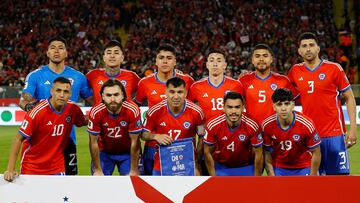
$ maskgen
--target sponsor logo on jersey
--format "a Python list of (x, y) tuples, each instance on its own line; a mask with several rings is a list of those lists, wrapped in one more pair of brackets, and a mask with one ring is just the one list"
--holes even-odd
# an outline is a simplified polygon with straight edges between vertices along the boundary
[(245, 141), (246, 139), (246, 135), (242, 134), (241, 133), (238, 137), (239, 140), (241, 141)]
[(120, 81), (125, 88), (127, 84), (127, 81), (123, 80)]
[(43, 83), (46, 85), (50, 85), (50, 82), (47, 80), (47, 81)]
[(53, 124), (51, 123), (53, 122), (49, 121), (48, 122), (46, 125), (49, 126)]
[(317, 132), (313, 137), (313, 141), (315, 142), (319, 141), (320, 138)]
[(299, 141), (300, 139), (300, 135), (296, 134), (295, 133), (292, 137), (294, 141)]
[(342, 170), (346, 170), (347, 169), (346, 165), (342, 165), (340, 169)]
[(206, 93), (202, 96), (203, 98), (208, 97), (208, 94)]
[(270, 88), (275, 91), (277, 88), (277, 84), (273, 83), (270, 85)]
[(108, 126), (108, 123), (106, 122), (102, 125), (104, 126)]
[(253, 89), (255, 87), (251, 84), (248, 88), (249, 89)]
[(160, 126), (166, 126), (166, 124), (167, 123), (164, 122), (160, 123)]
[(222, 140), (227, 140), (227, 137), (225, 136), (220, 139)]
[(191, 125), (191, 123), (187, 121), (186, 120), (183, 124), (183, 126), (185, 129), (189, 129)]
[(302, 81), (304, 80), (303, 77), (301, 77), (297, 80)]
[(101, 80), (97, 83), (100, 85), (103, 85), (104, 82)]
[(65, 119), (67, 123), (70, 123), (71, 121), (71, 116), (67, 116), (69, 117), (65, 117), (67, 118)]
[(275, 135), (272, 135), (271, 138), (275, 140), (277, 139)]
[(127, 122), (125, 121), (121, 121), (120, 124), (123, 128), (124, 127), (127, 125)]
[(320, 73), (318, 76), (318, 78), (321, 80), (323, 80), (327, 77), (326, 76), (324, 73)]
[(156, 90), (153, 90), (151, 93), (151, 95), (156, 95), (157, 94)]

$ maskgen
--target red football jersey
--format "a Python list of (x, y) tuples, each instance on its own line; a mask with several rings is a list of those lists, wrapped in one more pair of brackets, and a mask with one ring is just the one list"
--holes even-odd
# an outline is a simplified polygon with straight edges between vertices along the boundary
[[(164, 100), (150, 108), (146, 114), (146, 120), (144, 126), (144, 130), (150, 132), (154, 134), (167, 134), (173, 138), (173, 140), (177, 140), (185, 138), (195, 138), (196, 134), (200, 136), (204, 136), (204, 126), (205, 124), (204, 115), (200, 107), (197, 106), (189, 100), (185, 100), (185, 105), (181, 112), (177, 115), (173, 115), (168, 108), (167, 102), (168, 101)], [(159, 154), (156, 151), (154, 159), (154, 170), (160, 170)]]
[(262, 125), (263, 134), (264, 142), (264, 146), (273, 148), (272, 155), (272, 165), (276, 167), (287, 168), (303, 168), (310, 167), (311, 163), (311, 153), (307, 150), (313, 149), (319, 146), (321, 141), (312, 121), (310, 118), (301, 113), (294, 111), (294, 120), (291, 124), (288, 129), (285, 130), (281, 128), (278, 122), (276, 114), (273, 115), (265, 119)]
[[(141, 79), (138, 84), (138, 90), (135, 99), (136, 102), (140, 104), (146, 101), (145, 100), (149, 101), (148, 102), (148, 106), (149, 108), (166, 98), (165, 92), (166, 90), (166, 81), (165, 83), (160, 81), (157, 77), (157, 72), (146, 77)], [(174, 69), (174, 76), (182, 78), (185, 82), (186, 84), (186, 88), (188, 91), (190, 87), (194, 82), (193, 78), (192, 78), (188, 75), (177, 73), (176, 73)]]
[(88, 127), (88, 131), (90, 134), (99, 136), (98, 143), (101, 150), (110, 154), (130, 153), (131, 140), (130, 138), (131, 134), (136, 134), (141, 133), (142, 129), (141, 115), (139, 107), (135, 103), (131, 101), (124, 101), (121, 109), (120, 113), (115, 115), (109, 112), (104, 104), (102, 103), (94, 107), (90, 110)]
[(294, 65), (289, 72), (288, 76), (292, 83), (296, 86), (300, 93), (300, 98), (303, 109), (302, 112), (313, 120), (320, 136), (323, 137), (335, 136), (345, 134), (346, 130), (341, 105), (339, 98), (339, 94), (351, 88), (344, 72), (340, 65), (326, 60), (322, 60), (318, 67), (313, 70), (307, 68), (304, 63)]
[(194, 101), (192, 102), (197, 102), (204, 112), (206, 120), (210, 120), (211, 118), (219, 115), (223, 113), (223, 108), (224, 104), (223, 100), (226, 93), (230, 91), (235, 92), (242, 93), (242, 86), (240, 82), (229, 77), (225, 77), (219, 86), (215, 86), (210, 82), (209, 78), (205, 78), (201, 80), (194, 83), (191, 87), (188, 95), (188, 99)]
[(263, 79), (259, 78), (256, 74), (256, 72), (252, 72), (251, 74), (245, 75), (239, 79), (243, 86), (243, 95), (245, 99), (246, 106), (245, 107), (248, 114), (252, 118), (260, 124), (261, 124), (264, 119), (271, 115), (275, 112), (272, 106), (272, 100), (271, 98), (274, 91), (278, 88), (287, 88), (292, 91), (295, 97), (297, 95), (297, 91), (286, 76), (277, 73), (271, 72), (269, 76)]
[(215, 150), (212, 155), (214, 160), (219, 163), (223, 164), (229, 167), (237, 167), (246, 165), (253, 164), (254, 158), (252, 147), (258, 147), (262, 145), (263, 141), (261, 133), (260, 133), (258, 124), (253, 120), (245, 113), (242, 114), (240, 125), (233, 129), (229, 128), (227, 123), (225, 114), (218, 116), (207, 122), (204, 143), (208, 145), (215, 145)]
[(128, 98), (131, 98), (132, 94), (136, 92), (137, 90), (137, 86), (140, 79), (137, 74), (132, 71), (127, 70), (125, 69), (121, 69), (119, 74), (115, 76), (110, 76), (106, 73), (105, 69), (95, 69), (86, 74), (86, 76), (93, 91), (94, 99), (94, 103), (93, 107), (101, 103), (102, 99), (100, 93), (101, 86), (109, 79), (113, 78), (118, 80), (124, 85), (126, 92)]
[(49, 175), (65, 172), (65, 166), (63, 153), (65, 148), (68, 143), (73, 124), (80, 126), (86, 125), (85, 118), (80, 108), (75, 104), (69, 101), (68, 102), (61, 113), (54, 111), (49, 101), (50, 100), (42, 100), (39, 104), (26, 114), (22, 124), (19, 130), (19, 133), (26, 138), (23, 143), (22, 150), (21, 170), (21, 174), (26, 174)]

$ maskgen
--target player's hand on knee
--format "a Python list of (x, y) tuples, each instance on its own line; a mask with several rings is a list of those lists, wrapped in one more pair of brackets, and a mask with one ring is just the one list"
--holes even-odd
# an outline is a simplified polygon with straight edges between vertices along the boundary
[(104, 176), (103, 172), (100, 170), (96, 170), (98, 171), (94, 171), (93, 176)]
[(139, 176), (140, 174), (138, 170), (130, 170), (129, 175), (132, 176)]
[(155, 134), (155, 135), (154, 139), (161, 145), (168, 145), (172, 143), (173, 141), (173, 140), (169, 135), (165, 134)]
[(4, 180), (9, 181), (7, 182), (12, 182), (15, 178), (16, 176), (17, 178), (18, 174), (16, 171), (8, 171), (8, 170), (4, 172)]

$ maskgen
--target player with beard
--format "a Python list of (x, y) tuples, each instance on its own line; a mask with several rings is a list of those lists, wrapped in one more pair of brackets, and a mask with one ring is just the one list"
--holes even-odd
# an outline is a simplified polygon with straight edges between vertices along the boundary
[[(313, 120), (322, 140), (321, 145), (321, 150), (322, 158), (319, 170), (321, 174), (335, 175), (344, 174), (349, 174), (349, 159), (346, 147), (350, 147), (356, 144), (357, 137), (356, 134), (357, 129), (356, 122), (356, 104), (353, 92), (344, 71), (340, 65), (336, 63), (321, 59), (319, 58), (320, 47), (318, 43), (316, 35), (312, 33), (307, 32), (300, 35), (298, 53), (303, 58), (304, 62), (293, 66), (289, 72), (288, 76), (291, 81), (298, 89), (300, 93), (300, 98), (303, 109), (303, 113), (308, 116)], [(350, 127), (347, 133), (340, 101), (341, 95), (345, 99), (350, 125)]]
[(130, 100), (126, 100), (126, 91), (121, 82), (115, 79), (110, 79), (101, 86), (100, 93), (102, 97), (102, 103), (95, 106), (90, 110), (88, 129), (90, 140), (89, 144), (92, 161), (92, 168), (93, 175), (112, 175), (116, 165), (121, 175), (139, 175), (138, 164), (139, 162), (140, 146), (139, 136), (142, 131), (142, 126), (140, 109), (135, 103)]
[(246, 176), (261, 175), (263, 162), (262, 146), (263, 140), (256, 122), (249, 117), (246, 113), (243, 113), (243, 98), (238, 92), (228, 92), (224, 98), (224, 113), (221, 115), (212, 119), (207, 123), (204, 141), (205, 145), (204, 146), (205, 162), (209, 173), (209, 175), (226, 176)]
[(243, 76), (239, 79), (243, 86), (243, 91), (242, 95), (244, 96), (246, 112), (260, 125), (264, 119), (274, 113), (274, 109), (271, 108), (272, 104), (271, 97), (274, 91), (278, 88), (289, 88), (296, 96), (296, 90), (295, 90), (287, 77), (271, 71), (271, 65), (273, 62), (273, 53), (271, 49), (268, 45), (264, 44), (258, 44), (253, 48), (252, 55), (252, 63), (255, 68), (255, 71), (249, 74)]
[(102, 101), (102, 97), (100, 94), (100, 90), (104, 82), (109, 79), (114, 78), (120, 81), (123, 85), (130, 100), (133, 94), (134, 96), (137, 89), (138, 83), (140, 79), (137, 74), (132, 71), (127, 70), (120, 67), (124, 61), (124, 55), (122, 49), (121, 43), (115, 40), (113, 40), (105, 45), (103, 56), (103, 60), (105, 64), (105, 69), (100, 68), (90, 71), (86, 76), (92, 89), (94, 93), (94, 105), (100, 104)]
[[(66, 47), (66, 40), (59, 36), (49, 39), (47, 53), (46, 54), (49, 59), (49, 64), (41, 67), (29, 73), (26, 79), (24, 88), (20, 100), (19, 107), (28, 112), (42, 99), (47, 99), (50, 95), (50, 90), (55, 79), (59, 77), (64, 77), (70, 80), (71, 84), (72, 93), (70, 100), (77, 103), (80, 97), (84, 99), (89, 103), (92, 104), (93, 100), (93, 94), (85, 76), (80, 72), (70, 67), (65, 65), (65, 59), (67, 58), (68, 54)], [(71, 133), (69, 143), (64, 151), (66, 168), (66, 175), (77, 175), (76, 141), (75, 130), (73, 129)]]

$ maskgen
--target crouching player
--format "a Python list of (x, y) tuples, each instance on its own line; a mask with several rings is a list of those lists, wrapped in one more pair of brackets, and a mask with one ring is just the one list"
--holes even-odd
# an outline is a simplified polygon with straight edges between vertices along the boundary
[(259, 130), (258, 124), (253, 120), (249, 118), (247, 114), (243, 113), (244, 106), (242, 96), (236, 92), (228, 92), (224, 98), (224, 114), (214, 118), (207, 123), (204, 143), (204, 148), (205, 162), (210, 175), (225, 176), (246, 176), (261, 175), (263, 163), (263, 155), (262, 146), (263, 140)]
[(265, 165), (268, 175), (274, 176), (307, 175), (317, 175), (321, 159), (320, 144), (321, 141), (311, 119), (299, 112), (294, 111), (294, 103), (292, 93), (287, 89), (283, 88), (279, 88), (272, 94), (273, 107), (276, 113), (273, 115), (265, 119), (262, 125), (265, 150)]
[(89, 119), (88, 129), (90, 140), (89, 144), (92, 161), (93, 175), (112, 175), (112, 174), (116, 165), (121, 175), (139, 175), (138, 165), (139, 161), (140, 147), (139, 135), (142, 130), (141, 114), (138, 106), (130, 100), (126, 100), (126, 92), (124, 87), (121, 82), (115, 79), (110, 79), (105, 82), (101, 88), (100, 93), (102, 97), (102, 103), (92, 108), (90, 112)]

